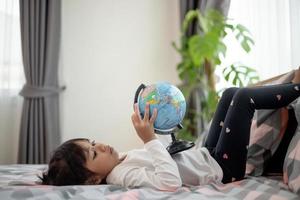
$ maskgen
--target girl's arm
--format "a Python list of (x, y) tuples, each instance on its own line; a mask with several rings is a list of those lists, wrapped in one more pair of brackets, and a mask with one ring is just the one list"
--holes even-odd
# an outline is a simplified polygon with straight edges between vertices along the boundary
[(159, 190), (172, 191), (177, 189), (182, 186), (182, 182), (176, 162), (172, 158), (168, 152), (158, 139), (154, 139), (149, 142), (145, 144), (145, 149), (152, 155), (153, 161), (154, 170), (142, 166), (142, 164), (138, 164), (135, 169), (128, 170), (127, 174), (124, 177), (122, 185), (129, 187), (141, 187), (141, 186), (154, 188)]
[(144, 117), (142, 120), (137, 103), (134, 106), (134, 112), (132, 115), (132, 122), (137, 133), (137, 134), (144, 143), (145, 144), (145, 148), (151, 155), (153, 159), (153, 165), (155, 169), (154, 171), (147, 170), (147, 168), (140, 167), (132, 170), (128, 174), (124, 180), (124, 184), (128, 186), (151, 186), (161, 190), (174, 190), (181, 186), (182, 184), (180, 176), (177, 165), (163, 145), (158, 141), (155, 135), (153, 125), (157, 115), (157, 111), (155, 108), (150, 119), (149, 118), (149, 104), (146, 104)]

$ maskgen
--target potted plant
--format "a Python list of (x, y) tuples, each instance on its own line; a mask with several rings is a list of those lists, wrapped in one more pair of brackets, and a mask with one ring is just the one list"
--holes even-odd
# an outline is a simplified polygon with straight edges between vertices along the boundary
[[(206, 123), (210, 121), (216, 109), (218, 98), (218, 92), (215, 87), (215, 69), (221, 65), (222, 58), (225, 58), (227, 47), (223, 41), (227, 34), (234, 34), (236, 39), (242, 47), (241, 49), (249, 53), (254, 42), (247, 28), (240, 24), (236, 24), (225, 18), (220, 12), (211, 9), (202, 14), (199, 10), (190, 10), (186, 15), (182, 25), (180, 40), (178, 46), (174, 41), (172, 44), (181, 57), (181, 61), (177, 66), (178, 75), (182, 82), (181, 88), (186, 98), (189, 99), (191, 94), (196, 88), (200, 88), (203, 92), (203, 96), (201, 100), (202, 113), (198, 113), (188, 108), (188, 114), (193, 117), (187, 118), (183, 121), (184, 130), (183, 128), (180, 132), (179, 137), (190, 140), (194, 140), (198, 137), (192, 134), (195, 126), (195, 121), (199, 117), (203, 117)], [(234, 63), (229, 66), (224, 68), (223, 73), (225, 79), (234, 85), (241, 86), (247, 85), (256, 81), (259, 79), (255, 70), (247, 66), (242, 65), (238, 63)], [(195, 22), (197, 26), (197, 33), (189, 36), (185, 33), (192, 22)]]

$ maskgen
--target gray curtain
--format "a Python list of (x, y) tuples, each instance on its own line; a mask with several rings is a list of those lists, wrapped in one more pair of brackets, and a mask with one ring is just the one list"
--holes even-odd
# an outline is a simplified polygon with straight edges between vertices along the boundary
[[(215, 9), (219, 11), (225, 16), (227, 16), (229, 9), (230, 4), (230, 0), (180, 0), (180, 16), (181, 22), (182, 22), (186, 14), (189, 10), (199, 9), (202, 13), (207, 9)], [(193, 111), (197, 113), (201, 113), (202, 111), (200, 102), (201, 98), (204, 98), (204, 94), (202, 88), (196, 88), (191, 94), (190, 98), (187, 101), (187, 109), (188, 113), (187, 116), (188, 118), (192, 118), (193, 114), (190, 113), (190, 111)], [(196, 121), (196, 126), (193, 134), (199, 136), (206, 128), (208, 122), (205, 122), (204, 118), (198, 117)], [(189, 36), (194, 34), (197, 33), (196, 24), (197, 23), (191, 22), (193, 23), (189, 26), (186, 34)]]
[(181, 21), (183, 21), (185, 14), (190, 10), (198, 9), (202, 12), (206, 11), (205, 10), (210, 8), (218, 10), (224, 15), (227, 16), (229, 9), (230, 4), (230, 0), (180, 0), (180, 13)]
[(18, 160), (19, 163), (32, 163), (30, 164), (46, 163), (52, 150), (59, 145), (60, 141), (59, 112), (59, 102), (58, 95), (63, 89), (58, 86), (58, 60), (60, 40), (61, 8), (61, 0), (20, 0), (20, 12), (21, 34), (22, 51), (24, 70), (26, 82), (19, 95), (24, 96), (20, 133)]

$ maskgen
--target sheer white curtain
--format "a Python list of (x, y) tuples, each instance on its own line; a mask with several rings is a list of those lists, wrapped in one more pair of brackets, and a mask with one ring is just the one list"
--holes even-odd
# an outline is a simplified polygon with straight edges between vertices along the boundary
[(17, 94), (25, 80), (23, 72), (21, 53), (19, 11), (19, 0), (0, 0), (0, 164), (12, 163), (16, 163), (17, 159), (18, 136), (19, 132), (20, 121), (22, 102), (22, 98)]
[[(232, 0), (231, 1), (228, 17), (237, 23), (240, 23), (246, 26), (250, 31), (255, 42), (255, 46), (253, 46), (252, 51), (248, 54), (244, 52), (232, 36), (226, 37), (227, 51), (227, 56), (224, 62), (224, 66), (228, 65), (234, 62), (240, 62), (257, 70), (260, 76), (261, 80), (283, 73), (296, 68), (300, 65), (300, 56), (298, 56), (298, 52), (300, 52), (300, 29), (300, 0)], [(225, 84), (222, 79), (218, 84), (218, 88), (223, 88)], [(221, 70), (219, 69), (216, 74), (221, 74)]]

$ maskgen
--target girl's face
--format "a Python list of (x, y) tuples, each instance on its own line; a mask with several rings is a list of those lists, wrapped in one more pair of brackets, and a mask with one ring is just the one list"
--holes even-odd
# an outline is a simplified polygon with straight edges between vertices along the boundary
[(83, 140), (81, 141), (77, 141), (76, 143), (80, 145), (85, 150), (86, 158), (86, 167), (91, 171), (97, 174), (102, 179), (106, 177), (111, 171), (115, 166), (119, 164), (119, 156), (118, 152), (108, 145), (102, 144), (103, 143), (98, 143)]

